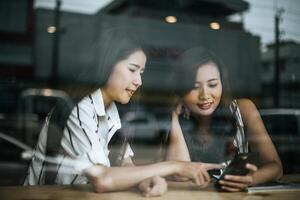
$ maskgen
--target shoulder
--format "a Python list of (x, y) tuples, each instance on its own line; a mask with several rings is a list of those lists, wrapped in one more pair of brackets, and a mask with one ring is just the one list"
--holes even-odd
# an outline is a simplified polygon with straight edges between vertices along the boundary
[(71, 115), (70, 115), (69, 119), (77, 120), (77, 119), (81, 120), (85, 120), (85, 119), (89, 120), (94, 117), (95, 113), (95, 111), (94, 107), (89, 98), (90, 97), (85, 97), (77, 104), (75, 106), (72, 111)]
[(77, 104), (78, 107), (84, 109), (85, 107), (85, 109), (89, 108), (93, 108), (94, 107), (93, 105), (94, 103), (92, 98), (91, 95), (89, 95), (85, 97)]
[(241, 98), (243, 99), (237, 99), (238, 105), (241, 111), (243, 110), (244, 111), (252, 111), (257, 110), (256, 105), (251, 100), (246, 98)]
[(244, 122), (247, 124), (247, 122), (251, 121), (255, 119), (260, 118), (260, 115), (257, 109), (255, 104), (249, 99), (244, 98), (242, 99), (238, 99), (238, 105)]

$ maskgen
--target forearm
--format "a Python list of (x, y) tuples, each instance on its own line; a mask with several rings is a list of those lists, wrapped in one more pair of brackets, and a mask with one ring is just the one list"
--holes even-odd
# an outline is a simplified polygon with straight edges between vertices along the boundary
[(179, 123), (178, 115), (174, 112), (172, 114), (172, 121), (170, 134), (169, 139), (170, 140), (165, 160), (176, 161), (191, 161), (189, 153), (183, 134), (182, 130)]
[(110, 167), (110, 168), (102, 166), (97, 165), (90, 168), (86, 170), (86, 174), (92, 184), (97, 192), (104, 192), (109, 191), (120, 190), (128, 188), (136, 185), (145, 179), (157, 175), (162, 176), (166, 176), (172, 174), (177, 173), (178, 169), (178, 165), (172, 162), (161, 162), (163, 163), (158, 163), (150, 165), (144, 166), (140, 166)]
[(279, 179), (282, 175), (282, 169), (281, 164), (280, 164), (275, 161), (273, 161), (265, 164), (261, 167), (259, 169), (253, 176), (253, 181), (252, 185), (255, 185), (264, 183), (270, 181)]
[(170, 145), (169, 145), (165, 159), (167, 161), (191, 161), (189, 153), (186, 147), (184, 146), (185, 144), (174, 142), (173, 144), (172, 141)]
[(239, 105), (241, 112), (250, 147), (252, 149), (260, 153), (260, 161), (262, 162), (262, 166), (260, 166), (257, 172), (253, 174), (253, 184), (251, 185), (260, 184), (269, 181), (279, 179), (282, 175), (282, 165), (279, 157), (277, 153), (274, 145), (266, 129), (258, 111), (256, 107), (253, 102), (247, 99), (242, 99), (244, 100), (239, 100)]

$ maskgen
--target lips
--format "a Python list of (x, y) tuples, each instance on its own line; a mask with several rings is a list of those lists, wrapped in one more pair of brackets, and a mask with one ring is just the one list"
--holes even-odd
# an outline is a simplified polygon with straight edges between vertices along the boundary
[(136, 90), (126, 89), (126, 91), (130, 97), (133, 96), (133, 95), (135, 91)]
[(199, 108), (203, 110), (207, 110), (210, 109), (213, 103), (211, 102), (204, 102), (206, 103), (201, 103), (197, 104)]

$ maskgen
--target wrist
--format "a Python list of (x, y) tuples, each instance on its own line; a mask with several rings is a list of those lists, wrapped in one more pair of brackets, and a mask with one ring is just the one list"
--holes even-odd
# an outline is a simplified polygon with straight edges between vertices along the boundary
[(175, 111), (173, 111), (172, 114), (172, 118), (176, 120), (178, 120), (180, 113), (178, 113)]
[(175, 175), (179, 175), (181, 171), (182, 166), (181, 162), (177, 161), (169, 161), (171, 165), (171, 167), (173, 170), (172, 169), (173, 173), (171, 174)]

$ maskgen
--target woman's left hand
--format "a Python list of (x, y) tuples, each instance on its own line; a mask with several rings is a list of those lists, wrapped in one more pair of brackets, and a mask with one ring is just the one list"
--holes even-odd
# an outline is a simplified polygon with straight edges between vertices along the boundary
[(167, 183), (165, 179), (159, 176), (156, 176), (146, 179), (139, 184), (138, 187), (140, 191), (141, 191), (143, 196), (148, 197), (162, 196), (163, 194), (167, 192)]
[(223, 180), (220, 180), (219, 182), (221, 186), (221, 189), (231, 192), (237, 192), (242, 191), (248, 188), (248, 186), (252, 185), (253, 183), (253, 174), (258, 170), (256, 166), (252, 164), (247, 163), (246, 166), (246, 168), (250, 171), (247, 175), (243, 176), (231, 175), (226, 175)]

